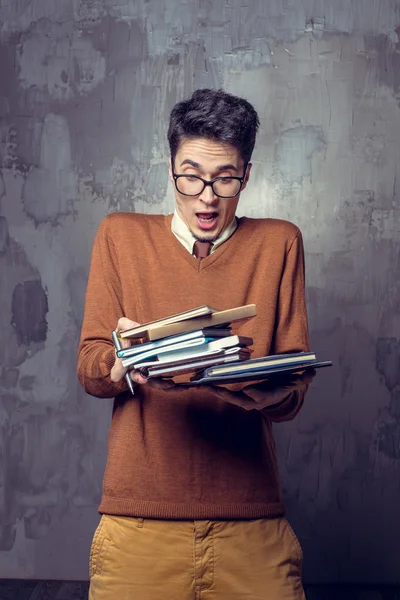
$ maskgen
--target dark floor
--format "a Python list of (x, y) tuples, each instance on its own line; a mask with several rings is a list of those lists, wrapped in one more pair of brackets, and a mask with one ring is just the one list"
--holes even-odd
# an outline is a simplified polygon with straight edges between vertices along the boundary
[[(34, 581), (11, 580), (0, 580), (0, 600), (87, 600), (88, 582)], [(306, 586), (306, 590), (307, 600), (400, 600), (400, 587), (388, 587), (378, 586), (374, 587), (360, 586), (323, 586), (319, 585), (317, 586)]]
[(84, 582), (40, 581), (8, 580), (0, 580), (0, 600), (87, 600), (88, 590), (88, 583)]

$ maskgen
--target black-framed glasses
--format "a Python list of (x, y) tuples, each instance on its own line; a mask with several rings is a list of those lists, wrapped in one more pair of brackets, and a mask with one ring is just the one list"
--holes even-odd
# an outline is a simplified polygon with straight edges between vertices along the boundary
[(206, 186), (211, 186), (214, 194), (221, 198), (233, 198), (237, 196), (241, 190), (245, 179), (248, 163), (246, 163), (244, 169), (244, 173), (242, 177), (229, 176), (219, 177), (212, 180), (206, 180), (194, 174), (176, 174), (172, 166), (172, 173), (176, 188), (179, 193), (186, 196), (197, 196), (202, 193)]

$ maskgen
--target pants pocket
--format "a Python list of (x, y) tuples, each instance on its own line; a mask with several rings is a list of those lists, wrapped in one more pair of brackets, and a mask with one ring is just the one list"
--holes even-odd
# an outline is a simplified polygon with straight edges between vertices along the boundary
[(102, 517), (94, 535), (90, 551), (89, 564), (89, 578), (91, 579), (96, 575), (102, 575), (104, 565), (110, 545), (110, 540), (106, 536), (104, 530), (104, 521)]
[(286, 530), (289, 537), (294, 547), (299, 562), (303, 562), (303, 551), (300, 543), (295, 533), (290, 524), (286, 518), (284, 518), (284, 521), (286, 525)]

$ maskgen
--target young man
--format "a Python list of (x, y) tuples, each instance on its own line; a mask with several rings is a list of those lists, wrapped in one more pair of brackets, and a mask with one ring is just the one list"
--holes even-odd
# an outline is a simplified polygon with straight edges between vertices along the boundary
[(111, 330), (126, 328), (204, 304), (223, 309), (255, 302), (258, 316), (240, 327), (239, 332), (254, 338), (254, 357), (309, 349), (304, 290), (304, 265), (301, 233), (295, 225), (281, 220), (235, 218), (241, 192), (247, 187), (251, 170), (251, 156), (259, 123), (257, 113), (248, 102), (221, 91), (199, 90), (172, 109), (168, 137), (171, 151), (170, 178), (175, 188), (176, 210), (172, 216), (114, 213), (103, 220), (94, 243), (79, 353), (78, 376), (85, 390), (96, 397), (115, 397), (102, 499), (99, 511), (103, 515), (94, 537), (90, 557), (91, 600), (187, 600), (304, 599), (301, 581), (302, 551), (285, 517), (271, 424), (294, 418), (301, 406), (311, 376), (307, 374), (279, 388), (266, 383), (247, 385), (238, 391), (222, 387), (185, 388), (161, 381), (146, 380), (135, 372), (129, 373), (136, 385), (134, 397), (128, 391), (123, 368), (111, 341)]

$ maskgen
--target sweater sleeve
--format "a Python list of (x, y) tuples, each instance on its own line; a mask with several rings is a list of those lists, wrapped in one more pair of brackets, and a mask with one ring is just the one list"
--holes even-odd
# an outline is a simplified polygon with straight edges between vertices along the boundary
[(84, 315), (78, 352), (78, 362), (77, 369), (78, 379), (87, 393), (97, 397), (111, 398), (127, 390), (125, 379), (117, 383), (111, 382), (110, 373), (115, 360), (115, 351), (110, 332), (117, 326), (118, 319), (123, 316), (121, 283), (119, 274), (118, 263), (111, 235), (109, 231), (110, 216), (104, 219), (97, 232), (93, 246), (90, 270), (86, 294)]
[[(304, 251), (301, 233), (299, 229), (294, 239), (288, 248), (279, 290), (275, 327), (271, 350), (271, 354), (277, 354), (294, 352), (309, 351), (309, 341), (305, 294), (305, 278)], [(264, 409), (263, 414), (272, 421), (281, 422), (293, 419), (297, 414), (302, 406), (307, 388), (300, 391), (292, 391), (281, 403)]]

